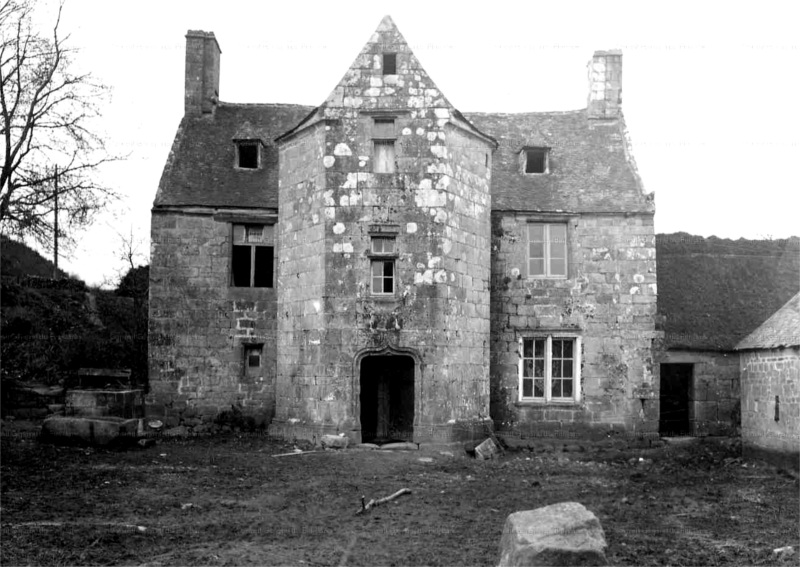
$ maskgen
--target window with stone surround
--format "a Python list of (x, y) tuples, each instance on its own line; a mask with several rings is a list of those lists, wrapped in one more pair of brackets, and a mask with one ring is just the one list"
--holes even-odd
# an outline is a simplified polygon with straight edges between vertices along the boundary
[(551, 334), (543, 334), (519, 338), (520, 361), (519, 366), (519, 400), (535, 402), (578, 402), (580, 398), (580, 386), (581, 342), (580, 337)]
[(523, 160), (523, 171), (527, 174), (543, 174), (549, 172), (549, 149), (542, 147), (534, 147), (532, 148), (524, 148), (521, 154), (522, 162)]
[(371, 293), (374, 295), (393, 295), (395, 291), (395, 272), (396, 242), (394, 237), (380, 236), (376, 236), (371, 239), (370, 259), (371, 257)]
[(258, 169), (260, 165), (260, 159), (259, 142), (256, 140), (248, 140), (244, 141), (236, 141), (236, 148), (237, 153), (236, 158), (236, 166), (240, 169)]
[(529, 223), (527, 228), (528, 232), (528, 278), (567, 278), (567, 223)]
[(231, 264), (231, 286), (236, 287), (273, 287), (273, 264), (274, 258), (273, 235), (273, 229), (272, 225), (247, 224), (233, 224), (233, 240)]
[(374, 118), (372, 128), (373, 150), (373, 173), (394, 173), (395, 169), (395, 144), (396, 138), (394, 118)]
[(396, 53), (384, 53), (382, 60), (383, 63), (382, 68), (382, 75), (389, 75), (396, 74), (396, 61), (397, 57)]
[(252, 377), (260, 376), (262, 367), (263, 344), (248, 344), (244, 346), (244, 370), (245, 376)]

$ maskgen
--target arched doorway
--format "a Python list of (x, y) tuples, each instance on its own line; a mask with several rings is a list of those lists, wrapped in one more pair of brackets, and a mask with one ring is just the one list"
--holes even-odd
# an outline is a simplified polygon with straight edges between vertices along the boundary
[(385, 443), (395, 441), (413, 441), (413, 435), (415, 398), (414, 385), (415, 359), (410, 356), (404, 355), (370, 355), (361, 359), (360, 368), (360, 416), (362, 441), (372, 443)]

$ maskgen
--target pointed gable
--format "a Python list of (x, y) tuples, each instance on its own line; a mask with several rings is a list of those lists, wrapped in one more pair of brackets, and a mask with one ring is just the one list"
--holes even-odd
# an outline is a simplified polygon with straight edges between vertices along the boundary
[(798, 293), (760, 326), (737, 345), (735, 350), (760, 349), (770, 349), (800, 346), (800, 293)]

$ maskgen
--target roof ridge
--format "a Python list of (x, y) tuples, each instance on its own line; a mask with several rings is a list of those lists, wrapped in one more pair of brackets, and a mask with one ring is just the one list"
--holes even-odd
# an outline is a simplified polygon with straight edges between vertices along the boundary
[(494, 112), (472, 111), (462, 111), (463, 114), (468, 115), (482, 115), (505, 116), (537, 115), (561, 115), (585, 113), (588, 109), (584, 108), (582, 109), (578, 109), (562, 111), (536, 111), (514, 112)]

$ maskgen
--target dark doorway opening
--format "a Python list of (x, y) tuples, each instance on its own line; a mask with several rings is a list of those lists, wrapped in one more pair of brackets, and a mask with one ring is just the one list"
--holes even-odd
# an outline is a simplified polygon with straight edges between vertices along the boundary
[(678, 363), (660, 364), (660, 412), (659, 431), (660, 435), (677, 436), (691, 435), (690, 418), (690, 395), (692, 386), (693, 364)]
[(382, 355), (365, 357), (361, 362), (360, 375), (360, 405), (362, 442), (383, 443), (397, 441), (413, 441), (414, 405), (414, 359), (409, 356)]

